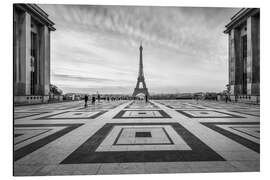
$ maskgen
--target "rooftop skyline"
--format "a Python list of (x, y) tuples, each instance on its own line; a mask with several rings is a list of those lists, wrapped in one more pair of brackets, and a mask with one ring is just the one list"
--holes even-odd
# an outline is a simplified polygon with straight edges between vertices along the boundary
[(66, 93), (70, 92), (93, 93), (118, 93), (131, 94), (136, 84), (139, 67), (139, 48), (141, 40), (143, 47), (143, 59), (145, 80), (150, 93), (179, 93), (205, 91), (218, 92), (223, 90), (228, 82), (228, 44), (227, 35), (223, 34), (224, 26), (239, 9), (235, 8), (202, 8), (180, 7), (106, 6), (78, 5), (38, 5), (49, 14), (49, 18), (55, 22), (56, 31), (51, 34), (51, 83), (56, 85)]

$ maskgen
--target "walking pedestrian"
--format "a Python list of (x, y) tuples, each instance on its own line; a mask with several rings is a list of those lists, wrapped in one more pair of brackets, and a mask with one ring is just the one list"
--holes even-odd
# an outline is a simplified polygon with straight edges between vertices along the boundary
[(95, 104), (96, 99), (95, 96), (92, 96), (92, 104)]
[(88, 95), (85, 95), (84, 99), (85, 103), (84, 107), (85, 106), (86, 109), (88, 100)]
[(148, 96), (146, 94), (145, 99), (146, 104), (148, 101)]
[(100, 102), (101, 96), (98, 94), (97, 96), (98, 102)]

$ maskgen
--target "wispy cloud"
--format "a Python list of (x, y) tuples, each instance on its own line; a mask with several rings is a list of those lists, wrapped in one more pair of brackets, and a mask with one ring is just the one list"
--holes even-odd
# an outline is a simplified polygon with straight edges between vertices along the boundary
[(72, 80), (79, 81), (96, 82), (106, 83), (108, 82), (112, 82), (115, 80), (111, 79), (100, 78), (88, 77), (77, 76), (62, 74), (53, 74), (55, 78), (58, 78), (62, 80), (70, 80), (68, 81)]
[[(204, 8), (170, 7), (108, 6), (66, 5), (40, 5), (49, 14), (51, 19), (56, 23), (56, 31), (52, 33), (52, 82), (56, 84), (60, 84), (65, 91), (71, 91), (71, 87), (67, 88), (68, 84), (62, 82), (64, 77), (59, 78), (59, 74), (66, 75), (65, 82), (69, 81), (76, 84), (82, 91), (91, 90), (88, 86), (92, 86), (92, 88), (102, 88), (101, 84), (103, 83), (105, 87), (119, 88), (119, 92), (124, 90), (118, 87), (130, 87), (135, 86), (138, 71), (139, 43), (142, 40), (144, 48), (144, 60), (146, 81), (150, 91), (161, 92), (164, 87), (168, 87), (168, 93), (176, 90), (195, 91), (218, 91), (222, 90), (227, 82), (227, 36), (222, 33), (225, 25), (233, 14), (239, 10), (236, 8)], [(109, 83), (101, 80), (98, 85), (91, 77), (98, 77), (104, 80), (111, 79), (113, 83)], [(87, 88), (82, 82), (84, 78), (90, 78)], [(132, 88), (128, 89), (124, 88), (127, 93), (132, 93)]]

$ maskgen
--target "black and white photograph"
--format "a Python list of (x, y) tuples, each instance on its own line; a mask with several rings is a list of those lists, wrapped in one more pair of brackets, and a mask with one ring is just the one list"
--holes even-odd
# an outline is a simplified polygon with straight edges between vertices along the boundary
[(22, 2), (10, 3), (12, 18), (12, 45), (11, 89), (12, 95), (12, 134), (12, 176), (58, 176), (143, 174), (224, 173), (260, 172), (260, 106), (261, 102), (260, 71), (260, 47), (261, 35), (260, 6), (215, 6), (162, 5), (93, 3), (80, 4), (75, 1), (69, 4), (51, 3)]

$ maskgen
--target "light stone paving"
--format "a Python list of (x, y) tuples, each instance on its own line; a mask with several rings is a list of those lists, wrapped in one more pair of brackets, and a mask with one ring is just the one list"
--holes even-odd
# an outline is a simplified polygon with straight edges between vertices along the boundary
[[(14, 176), (45, 175), (76, 175), (99, 174), (131, 174), (154, 173), (180, 173), (203, 172), (225, 172), (260, 171), (260, 107), (256, 105), (238, 104), (209, 101), (177, 100), (157, 100), (150, 103), (139, 101), (102, 101), (94, 105), (90, 104), (85, 109), (83, 101), (25, 106), (14, 107)], [(164, 111), (169, 117), (160, 114), (160, 110)], [(120, 111), (124, 112), (119, 119), (117, 115)], [(191, 116), (181, 113), (181, 111), (191, 114)]]
[(92, 116), (98, 113), (99, 112), (86, 112), (75, 111), (71, 112), (68, 112), (52, 116), (50, 116), (51, 119), (55, 119), (62, 118), (60, 119), (64, 118), (69, 119), (75, 118), (74, 119), (78, 118), (82, 118), (82, 119), (91, 117)]
[(231, 117), (230, 115), (221, 113), (219, 112), (212, 111), (196, 110), (185, 110), (182, 112), (184, 112), (191, 115), (191, 116), (196, 117), (201, 117), (201, 118), (205, 117), (209, 118), (214, 117), (222, 117), (226, 118), (227, 117)]
[(135, 111), (125, 111), (125, 112), (122, 116), (123, 118), (130, 117), (138, 117), (142, 118), (149, 117), (162, 117), (162, 115), (157, 111), (151, 111), (153, 110), (147, 111), (142, 111), (139, 110)]

